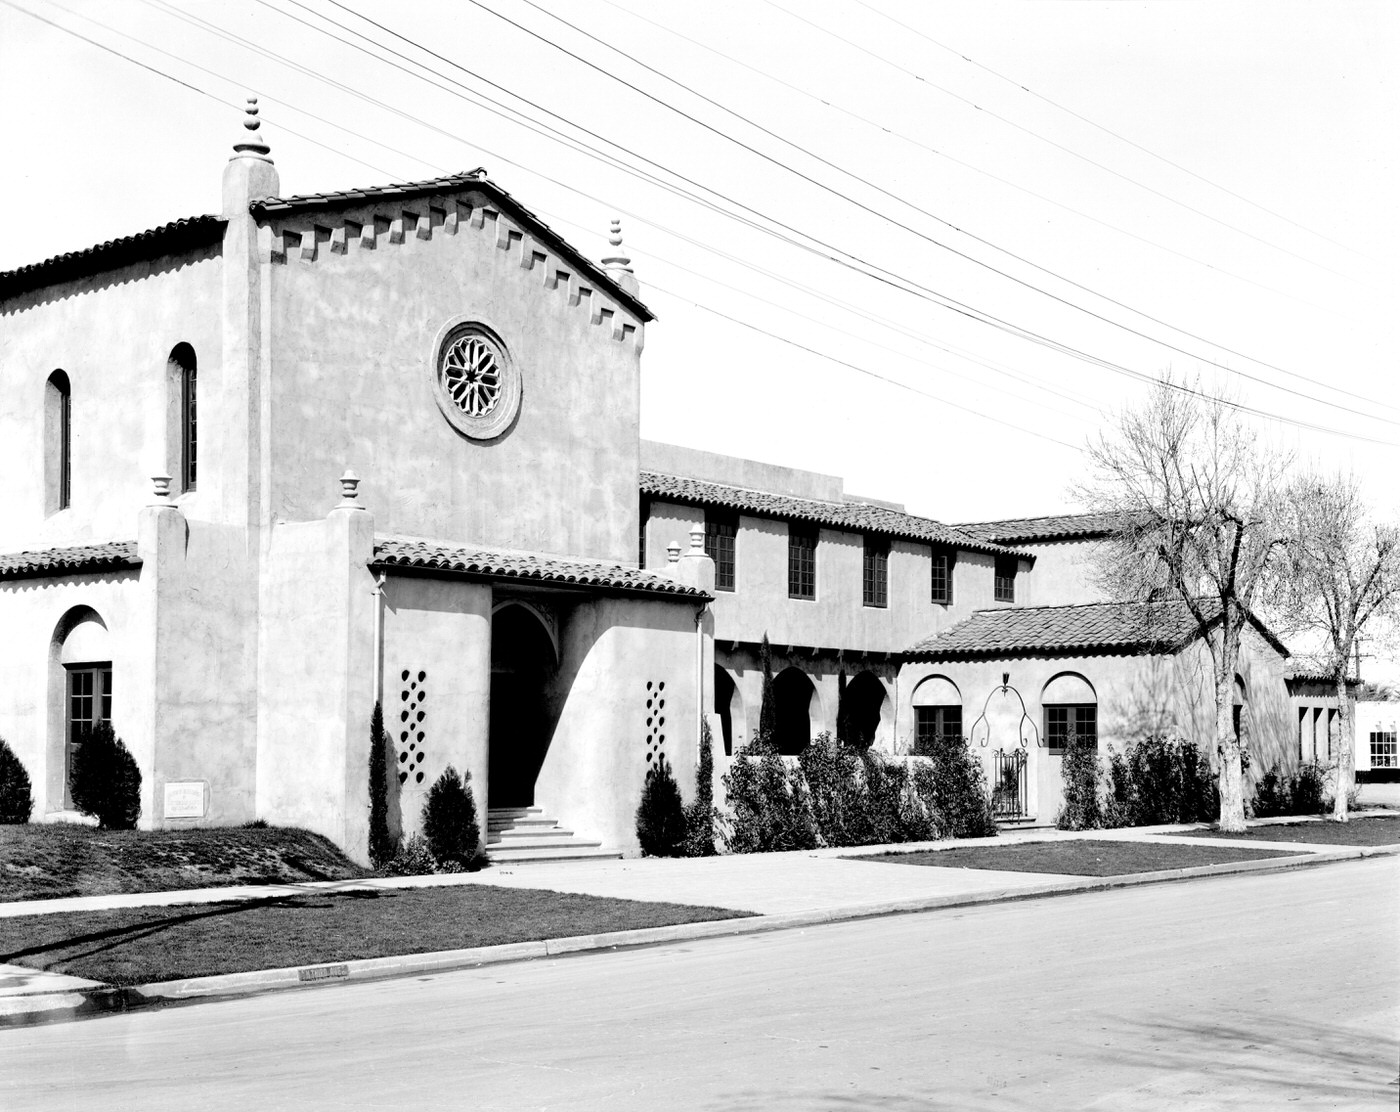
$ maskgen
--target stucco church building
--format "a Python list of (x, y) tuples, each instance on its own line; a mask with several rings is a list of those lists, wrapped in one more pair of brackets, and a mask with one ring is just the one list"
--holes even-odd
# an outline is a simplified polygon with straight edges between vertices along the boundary
[[(966, 734), (998, 784), (1013, 778), (1007, 817), (1051, 819), (1058, 802), (1057, 746), (1070, 730), (1113, 744), (1152, 726), (1209, 737), (1209, 692), (1199, 631), (1158, 613), (1164, 635), (1143, 639), (1138, 612), (1096, 596), (1087, 568), (1104, 524), (1077, 517), (951, 526), (843, 492), (840, 479), (640, 440), (639, 368), (649, 313), (614, 226), (612, 257), (591, 262), (480, 171), (418, 183), (285, 198), (253, 105), (224, 173), (222, 209), (0, 275), (0, 731), (31, 773), (38, 820), (72, 818), (68, 772), (86, 726), (110, 719), (143, 770), (142, 825), (233, 824), (257, 819), (315, 829), (363, 859), (368, 821), (367, 763), (371, 709), (382, 700), (397, 763), (392, 822), (414, 830), (426, 789), (449, 763), (470, 773), (478, 800), (490, 808), (496, 856), (635, 852), (633, 815), (647, 767), (663, 753), (691, 792), (702, 717), (712, 715), (721, 768), (757, 728), (762, 637), (772, 643), (784, 752), (833, 727), (841, 682), (861, 741), (897, 755), (933, 731)], [(1236, 693), (1258, 762), (1297, 759), (1304, 719), (1285, 681), (1287, 650), (1260, 626), (1251, 633)]]

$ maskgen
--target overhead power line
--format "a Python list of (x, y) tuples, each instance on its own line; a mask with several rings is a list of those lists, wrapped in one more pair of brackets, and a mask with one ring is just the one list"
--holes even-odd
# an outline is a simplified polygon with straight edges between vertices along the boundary
[[(970, 231), (795, 142), (571, 22), (543, 8), (533, 0), (519, 1), (640, 67), (799, 152), (958, 233), (1064, 283), (1161, 326), (1239, 358), (1319, 386), (1326, 385), (1185, 329), (1083, 284)], [(1067, 307), (1174, 352), (1211, 365), (1264, 386), (1358, 416), (1372, 418), (1374, 414), (1296, 390), (1235, 368), (1207, 355), (1194, 352), (1113, 319), (1020, 278), (922, 232), (703, 122), (707, 129), (852, 205), (971, 263)], [(645, 96), (676, 111), (681, 111), (620, 77), (492, 9), (479, 0), (469, 2)], [(684, 117), (693, 121), (697, 118), (683, 112)]]
[(947, 45), (915, 27), (896, 18), (865, 0), (851, 0), (856, 4), (990, 75), (1149, 156), (1264, 213), (1311, 235), (1373, 262), (1378, 261), (1361, 251), (1302, 224), (1210, 179), (1092, 119)]

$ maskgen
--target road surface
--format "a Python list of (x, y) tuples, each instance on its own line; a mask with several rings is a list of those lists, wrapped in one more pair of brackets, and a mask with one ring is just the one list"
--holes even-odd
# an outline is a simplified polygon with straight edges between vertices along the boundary
[(0, 1033), (0, 1109), (80, 1109), (594, 1109), (915, 1110), (1068, 1109), (1140, 1110), (1396, 1108), (1400, 1009), (1400, 859), (1394, 858), (854, 922), (810, 929), (558, 959), (375, 984), (335, 987)]

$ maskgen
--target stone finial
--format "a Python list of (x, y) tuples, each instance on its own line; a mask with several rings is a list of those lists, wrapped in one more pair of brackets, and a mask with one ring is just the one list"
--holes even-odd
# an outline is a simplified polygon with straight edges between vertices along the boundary
[(159, 474), (151, 477), (153, 485), (154, 505), (161, 506), (172, 504), (172, 477), (167, 474)]
[(606, 274), (616, 282), (619, 287), (635, 297), (639, 291), (639, 285), (631, 267), (631, 259), (626, 255), (623, 245), (620, 219), (614, 218), (611, 222), (610, 233), (608, 241), (612, 249), (610, 255), (600, 260)]
[(695, 528), (690, 530), (689, 534), (690, 538), (690, 552), (692, 555), (697, 554), (703, 554), (704, 549), (705, 531), (703, 528)]
[(667, 548), (668, 563), (678, 563), (681, 552), (681, 547), (678, 542), (672, 541)]
[(269, 160), (270, 148), (259, 133), (260, 126), (258, 102), (257, 97), (248, 97), (243, 122), (248, 134), (241, 136), (233, 146), (235, 156), (248, 155)]
[(351, 509), (364, 509), (358, 501), (358, 487), (361, 481), (354, 471), (348, 468), (339, 480), (342, 491), (342, 499), (336, 508)]

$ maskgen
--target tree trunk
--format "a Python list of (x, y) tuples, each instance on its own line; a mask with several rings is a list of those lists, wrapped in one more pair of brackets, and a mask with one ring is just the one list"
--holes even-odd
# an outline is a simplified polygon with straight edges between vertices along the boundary
[(1336, 680), (1339, 714), (1339, 746), (1335, 774), (1335, 799), (1331, 818), (1335, 821), (1348, 822), (1348, 795), (1354, 785), (1355, 763), (1355, 715), (1346, 688), (1346, 680), (1344, 670)]
[(1233, 701), (1236, 654), (1228, 651), (1229, 639), (1227, 634), (1216, 678), (1216, 729), (1217, 751), (1219, 761), (1218, 782), (1220, 805), (1219, 830), (1226, 832), (1242, 832), (1246, 829), (1242, 777), (1241, 747), (1234, 731)]

